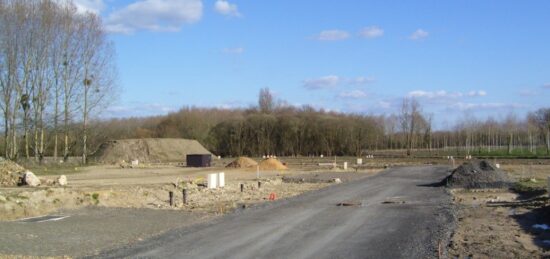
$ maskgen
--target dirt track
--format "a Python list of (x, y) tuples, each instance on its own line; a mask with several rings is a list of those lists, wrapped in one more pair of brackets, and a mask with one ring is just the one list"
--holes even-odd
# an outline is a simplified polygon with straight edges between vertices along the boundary
[[(98, 256), (113, 258), (127, 257), (182, 258), (359, 258), (437, 258), (439, 242), (445, 243), (454, 224), (450, 197), (443, 187), (429, 187), (429, 185), (442, 180), (447, 174), (447, 167), (410, 167), (392, 169), (378, 175), (341, 185), (332, 186), (317, 192), (313, 192), (287, 200), (268, 204), (229, 215), (206, 224), (171, 231), (158, 237), (118, 250), (111, 251)], [(361, 206), (336, 206), (342, 202), (361, 202)]]

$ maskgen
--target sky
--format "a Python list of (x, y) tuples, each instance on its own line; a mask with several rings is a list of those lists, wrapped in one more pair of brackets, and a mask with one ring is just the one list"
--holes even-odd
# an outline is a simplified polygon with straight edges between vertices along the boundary
[(332, 111), (375, 115), (397, 113), (404, 98), (415, 98), (421, 103), (424, 113), (433, 115), (436, 128), (447, 127), (459, 119), (471, 116), (482, 119), (490, 116), (499, 119), (511, 114), (521, 117), (530, 111), (549, 105), (550, 89), (550, 1), (385, 1), (343, 0), (337, 1), (285, 0), (74, 0), (80, 11), (95, 12), (103, 18), (105, 28), (116, 47), (116, 62), (119, 74), (120, 99), (105, 112), (106, 117), (148, 116), (167, 113), (186, 106), (232, 108), (256, 106), (260, 88), (268, 87), (277, 98), (296, 106), (307, 105)]

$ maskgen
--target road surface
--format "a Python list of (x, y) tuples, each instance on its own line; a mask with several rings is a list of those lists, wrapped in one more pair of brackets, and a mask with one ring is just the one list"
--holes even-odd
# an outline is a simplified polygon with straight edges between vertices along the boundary
[[(443, 249), (454, 224), (451, 202), (451, 198), (444, 188), (432, 185), (447, 176), (447, 167), (424, 166), (422, 167), (406, 167), (390, 169), (377, 175), (352, 182), (333, 186), (286, 200), (274, 202), (240, 211), (204, 224), (173, 230), (161, 235), (127, 247), (102, 253), (97, 257), (106, 258), (118, 258), (122, 257), (139, 258), (438, 258), (439, 242)], [(336, 206), (342, 202), (351, 204), (356, 206)]]

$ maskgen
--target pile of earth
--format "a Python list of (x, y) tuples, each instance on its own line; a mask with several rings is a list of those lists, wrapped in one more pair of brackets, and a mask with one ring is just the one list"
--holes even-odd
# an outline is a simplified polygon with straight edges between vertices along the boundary
[(454, 170), (451, 175), (444, 179), (443, 182), (447, 187), (456, 188), (476, 189), (477, 188), (507, 188), (511, 186), (512, 181), (506, 173), (498, 169), (489, 162), (485, 160), (474, 160), (472, 161), (466, 162)]
[(269, 158), (264, 160), (259, 163), (259, 168), (262, 170), (286, 170), (289, 168), (286, 166), (280, 161), (274, 158)]
[(0, 186), (16, 186), (18, 185), (21, 174), (26, 169), (16, 163), (5, 159), (0, 157)]
[(226, 168), (250, 168), (255, 167), (259, 164), (257, 162), (250, 158), (246, 157), (240, 157), (235, 160), (227, 165)]
[(153, 163), (158, 162), (183, 162), (188, 154), (213, 154), (195, 140), (172, 138), (150, 138), (148, 139), (128, 139), (109, 141), (102, 144), (98, 149), (90, 158), (91, 161), (103, 163), (119, 163), (125, 161), (139, 160), (139, 162)]

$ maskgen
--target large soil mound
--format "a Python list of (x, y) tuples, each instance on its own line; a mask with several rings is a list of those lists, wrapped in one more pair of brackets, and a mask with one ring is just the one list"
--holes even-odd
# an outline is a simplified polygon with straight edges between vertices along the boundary
[(479, 161), (475, 160), (463, 164), (454, 170), (451, 175), (444, 180), (444, 182), (448, 187), (459, 188), (505, 188), (509, 187), (512, 181), (505, 172), (500, 171), (489, 162), (484, 160)]
[(255, 167), (259, 164), (257, 162), (250, 158), (246, 157), (240, 157), (230, 163), (225, 167), (230, 168), (250, 168)]
[(0, 157), (0, 186), (17, 186), (20, 177), (20, 173), (24, 171), (25, 169), (16, 163), (13, 162)]
[(105, 163), (116, 163), (122, 161), (130, 161), (136, 159), (142, 162), (180, 162), (186, 160), (187, 154), (212, 154), (197, 141), (195, 140), (169, 138), (151, 138), (149, 139), (132, 139), (116, 140), (103, 143), (91, 157), (93, 161)]
[(264, 160), (259, 163), (259, 166), (261, 170), (287, 170), (288, 168), (288, 167), (278, 160), (274, 158), (269, 158)]

